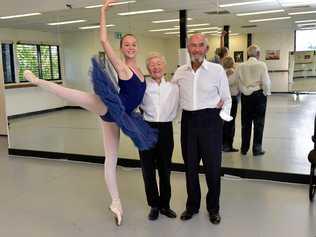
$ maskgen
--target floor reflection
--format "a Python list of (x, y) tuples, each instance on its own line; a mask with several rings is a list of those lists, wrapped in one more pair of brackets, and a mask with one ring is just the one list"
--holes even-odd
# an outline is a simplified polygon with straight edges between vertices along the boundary
[[(273, 95), (269, 97), (266, 116), (266, 122), (263, 145), (266, 155), (259, 157), (253, 157), (250, 151), (247, 156), (241, 156), (240, 153), (223, 153), (223, 167), (242, 168), (249, 169), (296, 173), (309, 174), (309, 164), (307, 160), (308, 152), (314, 147), (311, 138), (314, 128), (313, 129), (316, 104), (316, 95), (285, 95)], [(84, 110), (72, 109), (21, 118), (10, 119), (9, 138), (10, 148), (46, 151), (99, 156), (103, 156), (102, 136), (101, 135), (98, 117)], [(119, 156), (123, 158), (138, 159), (138, 152), (127, 137), (122, 134), (120, 144)], [(180, 144), (179, 138), (180, 132), (180, 125), (179, 121), (174, 121), (175, 148), (173, 158), (173, 162), (178, 163), (182, 163)], [(236, 124), (236, 138), (234, 144), (235, 147), (239, 148), (241, 143), (240, 134), (240, 105), (239, 103), (238, 114)]]

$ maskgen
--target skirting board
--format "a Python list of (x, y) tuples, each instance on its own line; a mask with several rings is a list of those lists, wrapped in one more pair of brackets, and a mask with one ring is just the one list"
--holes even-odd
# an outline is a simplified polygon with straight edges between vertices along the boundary
[[(244, 169), (236, 168), (222, 167), (222, 175), (230, 175), (237, 176), (242, 178), (257, 179), (277, 181), (282, 182), (294, 183), (309, 184), (309, 175), (301, 174), (289, 173), (266, 171), (260, 170)], [(102, 164), (104, 161), (104, 157), (98, 156), (84, 155), (76, 154), (62, 153), (42, 151), (27, 150), (19, 149), (15, 149), (9, 148), (9, 155), (23, 156), (38, 157), (40, 158), (57, 159), (94, 163), (98, 163)], [(119, 166), (135, 168), (140, 167), (140, 161), (136, 160), (123, 158), (118, 158), (118, 164)], [(183, 164), (176, 163), (172, 163), (171, 167), (172, 171), (184, 172), (185, 168)], [(200, 167), (200, 172), (203, 173), (202, 167)]]

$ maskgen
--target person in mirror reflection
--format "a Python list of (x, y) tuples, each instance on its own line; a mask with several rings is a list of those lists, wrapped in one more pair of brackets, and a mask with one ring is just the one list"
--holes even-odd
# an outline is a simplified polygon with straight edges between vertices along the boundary
[(269, 76), (267, 66), (264, 62), (260, 61), (260, 48), (256, 45), (251, 45), (247, 50), (248, 60), (245, 62), (239, 65), (236, 71), (236, 76), (241, 94), (241, 119), (242, 135), (241, 154), (246, 155), (249, 150), (252, 126), (254, 131), (253, 138), (253, 147), (252, 145), (253, 156), (262, 155), (266, 152), (262, 148), (263, 132), (264, 128), (265, 116), (267, 101), (267, 96), (271, 94), (270, 87), (271, 82)]
[(92, 94), (64, 87), (51, 82), (39, 79), (31, 71), (25, 71), (24, 75), (27, 80), (56, 95), (99, 115), (101, 119), (103, 134), (105, 156), (104, 171), (105, 181), (112, 200), (112, 202), (109, 208), (114, 215), (116, 223), (119, 226), (122, 222), (123, 211), (118, 189), (116, 173), (118, 147), (119, 145), (120, 129), (128, 135), (139, 149), (148, 149), (155, 145), (158, 137), (157, 132), (153, 129), (143, 120), (141, 116), (136, 114), (134, 110), (142, 101), (146, 88), (146, 83), (143, 75), (136, 62), (136, 57), (138, 50), (138, 46), (137, 41), (134, 35), (130, 34), (123, 36), (120, 42), (120, 50), (125, 60), (123, 60), (115, 53), (108, 39), (108, 35), (106, 29), (106, 14), (114, 0), (105, 0), (100, 15), (100, 41), (107, 57), (117, 73), (118, 79), (119, 93), (116, 89), (112, 81), (111, 74), (104, 71), (100, 63), (93, 59), (92, 78), (92, 82), (95, 94)]
[(205, 60), (205, 56), (208, 50), (208, 40), (203, 34), (193, 34), (188, 41), (188, 51), (190, 56), (191, 62), (178, 68), (171, 81), (179, 86), (180, 102), (180, 106), (182, 110), (183, 108), (181, 122), (181, 148), (185, 167), (187, 195), (186, 209), (181, 215), (181, 220), (188, 220), (199, 211), (201, 199), (201, 193), (199, 179), (199, 165), (201, 158), (203, 162), (208, 190), (206, 200), (206, 204), (209, 215), (209, 219), (211, 223), (216, 224), (220, 223), (221, 219), (219, 212), (220, 207), (219, 202), (221, 181), (220, 178), (221, 172), (222, 140), (223, 120), (228, 121), (233, 120), (230, 115), (231, 103), (231, 99), (228, 81), (226, 74), (222, 66)]
[(223, 60), (227, 55), (228, 57), (229, 52), (228, 48), (224, 46), (224, 38), (227, 33), (228, 32), (224, 31), (221, 33), (220, 42), (220, 47), (218, 48), (216, 48), (214, 57), (210, 60), (212, 62), (218, 64), (223, 64)]
[[(177, 112), (179, 105), (179, 90), (177, 86), (164, 78), (166, 71), (166, 60), (160, 53), (152, 53), (146, 58), (146, 63), (150, 78), (146, 78), (146, 82), (147, 86), (143, 100), (140, 106), (145, 120), (151, 127), (158, 129), (158, 143), (151, 149), (140, 151), (139, 152), (146, 195), (148, 204), (151, 208), (148, 217), (149, 220), (156, 220), (160, 213), (170, 218), (176, 218), (176, 213), (170, 209), (171, 188), (170, 179), (171, 160), (174, 146), (172, 121), (176, 118)], [(156, 168), (157, 166), (159, 177), (159, 189), (156, 180)]]
[(239, 97), (240, 92), (239, 91), (238, 82), (236, 78), (235, 63), (234, 59), (230, 56), (226, 56), (223, 60), (223, 61), (222, 65), (226, 73), (229, 82), (229, 86), (232, 100), (232, 105), (231, 109), (230, 114), (233, 118), (234, 119), (228, 122), (224, 121), (223, 128), (223, 151), (226, 152), (236, 152), (239, 150), (235, 148), (234, 149), (233, 144), (235, 132), (235, 117), (236, 119), (238, 105)]

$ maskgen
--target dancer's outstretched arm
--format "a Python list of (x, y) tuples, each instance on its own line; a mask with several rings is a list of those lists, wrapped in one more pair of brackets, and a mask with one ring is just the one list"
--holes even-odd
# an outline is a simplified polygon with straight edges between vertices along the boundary
[(100, 18), (100, 41), (103, 48), (105, 52), (116, 71), (120, 79), (126, 80), (130, 78), (132, 76), (132, 72), (128, 67), (119, 57), (114, 51), (112, 47), (109, 42), (106, 27), (106, 15), (107, 11), (109, 8), (111, 3), (113, 3), (117, 0), (104, 0), (104, 5), (101, 9)]

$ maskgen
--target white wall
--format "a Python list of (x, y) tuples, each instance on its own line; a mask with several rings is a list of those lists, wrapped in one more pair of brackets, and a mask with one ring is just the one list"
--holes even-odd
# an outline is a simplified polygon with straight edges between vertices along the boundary
[[(272, 33), (265, 32), (261, 32), (259, 33), (254, 33), (253, 36), (253, 43), (257, 44), (261, 48), (262, 54), (262, 60), (266, 62), (269, 69), (270, 70), (288, 70), (289, 62), (289, 52), (294, 50), (294, 32), (270, 32)], [(268, 50), (280, 50), (280, 60), (265, 60), (265, 51)]]
[[(36, 111), (61, 107), (65, 105), (63, 101), (58, 98), (40, 90), (39, 88), (32, 87), (30, 88), (6, 89), (5, 92), (5, 101), (7, 116)], [(38, 43), (59, 44), (59, 39), (57, 34), (55, 34), (44, 32), (33, 31), (25, 30), (5, 29), (1, 28), (0, 31), (0, 42), (16, 42), (18, 41), (30, 43)], [(0, 74), (0, 81), (3, 80), (3, 74)]]
[[(258, 33), (253, 33), (253, 43), (257, 44), (261, 49), (262, 54), (261, 59), (266, 62), (269, 70), (289, 70), (289, 52), (294, 50), (294, 32), (262, 32)], [(270, 73), (270, 77), (272, 82), (271, 87), (271, 92), (285, 92), (289, 91), (289, 72), (278, 72), (276, 73)], [(265, 60), (265, 50), (280, 50), (280, 60)]]
[[(0, 40), (3, 42), (14, 41), (57, 44), (61, 45), (61, 59), (64, 64), (65, 68), (63, 72), (65, 84), (73, 88), (87, 91), (91, 90), (88, 73), (90, 65), (90, 58), (101, 50), (99, 39), (98, 30), (90, 31), (86, 31), (64, 34), (56, 34), (43, 32), (7, 29), (0, 29)], [(11, 115), (61, 107), (68, 104), (54, 96), (33, 87), (34, 88), (12, 89), (5, 89), (7, 115)], [(267, 33), (261, 32), (259, 33), (253, 33), (253, 42), (257, 44), (261, 47), (264, 61), (264, 56), (265, 50), (272, 49), (281, 49), (281, 60), (267, 61), (269, 70), (288, 70), (288, 53), (294, 49), (294, 34), (290, 32)], [(177, 67), (179, 42), (178, 38), (163, 39), (151, 38), (137, 35), (140, 50), (138, 58), (138, 62), (143, 72), (147, 74), (145, 63), (145, 59), (148, 53), (152, 51), (157, 51), (165, 55), (168, 63), (167, 68), (167, 73), (173, 73)], [(233, 55), (234, 51), (244, 51), (244, 56), (246, 59), (247, 37), (245, 33), (238, 36), (232, 36), (230, 40), (230, 54)], [(280, 75), (271, 74), (273, 91), (287, 91), (287, 75), (282, 75), (282, 79), (278, 79)], [(210, 50), (207, 58), (213, 57), (216, 48), (220, 46), (219, 37), (210, 35), (209, 40)], [(119, 39), (114, 39), (114, 35), (110, 33), (110, 40), (118, 54), (119, 52)], [(4, 75), (0, 74), (1, 80)]]
[(2, 64), (2, 57), (0, 57), (0, 135), (6, 135), (8, 134), (7, 127), (7, 119), (5, 106), (5, 102), (4, 85), (4, 80)]
[[(102, 50), (99, 40), (99, 33), (96, 29), (95, 31), (86, 31), (63, 34), (62, 37), (62, 42), (64, 51), (65, 73), (65, 81), (66, 85), (72, 88), (80, 89), (86, 91), (91, 91), (91, 87), (88, 74), (91, 57)], [(178, 49), (174, 47), (175, 43), (173, 40), (167, 40), (156, 38), (152, 38), (136, 35), (138, 41), (139, 51), (137, 59), (138, 64), (144, 74), (148, 74), (145, 63), (145, 59), (149, 53), (154, 51), (159, 52), (166, 56), (169, 55), (173, 58), (168, 63), (167, 69), (170, 74), (176, 67), (176, 60), (173, 59), (176, 55)], [(120, 55), (119, 46), (119, 39), (115, 39), (113, 34), (110, 31), (109, 38), (111, 43), (115, 51)]]

